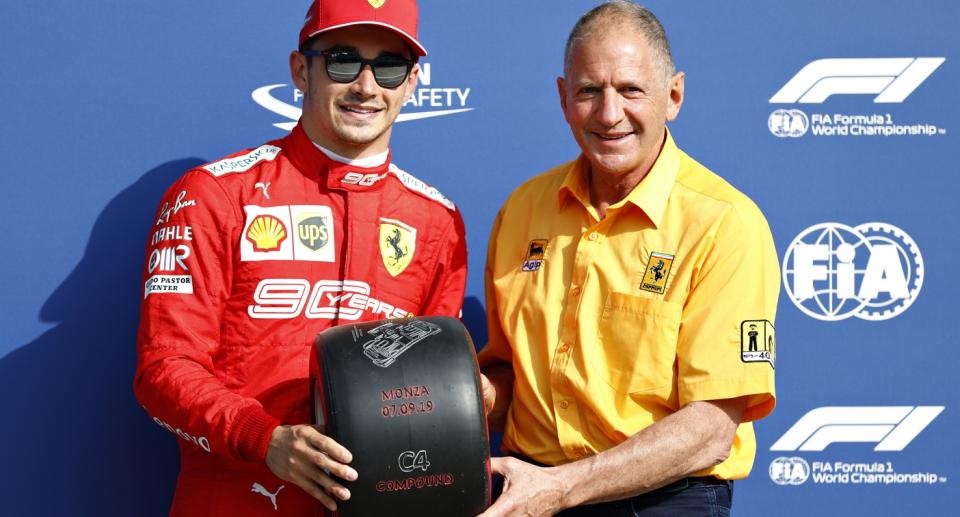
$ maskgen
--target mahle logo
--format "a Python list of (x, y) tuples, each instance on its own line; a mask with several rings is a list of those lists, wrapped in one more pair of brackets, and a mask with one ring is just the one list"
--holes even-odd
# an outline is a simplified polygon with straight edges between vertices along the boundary
[[(432, 85), (432, 65), (421, 61), (419, 74), (417, 79), (418, 87), (404, 104), (395, 122), (401, 122), (456, 114), (474, 110), (467, 104), (472, 88), (452, 87), (436, 87)], [(289, 131), (294, 128), (302, 113), (303, 92), (284, 83), (263, 86), (256, 89), (251, 93), (252, 99), (260, 106), (276, 114), (290, 120), (272, 124), (278, 128)], [(280, 99), (289, 98), (290, 102)]]
[(890, 224), (874, 222), (853, 227), (838, 223), (823, 223), (809, 227), (794, 239), (785, 253), (782, 272), (785, 289), (789, 297), (800, 310), (811, 317), (825, 321), (837, 321), (852, 317), (874, 321), (890, 319), (900, 314), (910, 306), (919, 294), (923, 279), (923, 260), (919, 249), (913, 239), (902, 230)]

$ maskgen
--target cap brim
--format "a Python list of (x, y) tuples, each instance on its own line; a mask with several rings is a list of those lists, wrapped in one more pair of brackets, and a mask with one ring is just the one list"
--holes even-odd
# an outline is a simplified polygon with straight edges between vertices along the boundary
[(389, 30), (395, 33), (404, 39), (412, 47), (414, 51), (419, 57), (423, 57), (427, 55), (427, 50), (414, 38), (409, 34), (395, 26), (383, 22), (369, 21), (364, 21), (346, 22), (321, 29), (307, 35), (304, 39), (304, 41), (308, 40), (316, 35), (351, 26), (362, 25), (369, 25), (381, 27)]

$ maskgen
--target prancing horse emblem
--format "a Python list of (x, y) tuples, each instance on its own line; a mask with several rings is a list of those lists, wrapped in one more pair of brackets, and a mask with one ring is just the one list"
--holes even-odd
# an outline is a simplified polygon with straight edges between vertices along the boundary
[(382, 218), (380, 224), (379, 238), (381, 242), (379, 246), (384, 266), (391, 275), (395, 277), (405, 270), (412, 260), (416, 245), (416, 229), (398, 220)]

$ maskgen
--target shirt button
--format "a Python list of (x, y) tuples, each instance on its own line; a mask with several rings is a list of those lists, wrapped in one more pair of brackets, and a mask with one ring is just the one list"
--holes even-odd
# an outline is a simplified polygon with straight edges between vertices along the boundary
[(588, 234), (587, 239), (591, 241), (597, 241), (599, 238), (599, 234), (596, 232), (592, 232)]
[(565, 343), (562, 343), (558, 350), (560, 353), (564, 353), (568, 351), (570, 348), (569, 344)]
[(569, 405), (568, 401), (564, 400), (560, 402), (559, 405), (561, 409), (567, 409)]
[(578, 296), (581, 292), (581, 288), (578, 286), (576, 286), (572, 288), (571, 293), (574, 296)]

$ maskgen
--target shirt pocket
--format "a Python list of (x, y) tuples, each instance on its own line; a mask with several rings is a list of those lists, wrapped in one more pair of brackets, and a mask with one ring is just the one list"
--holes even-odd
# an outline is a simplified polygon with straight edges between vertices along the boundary
[(588, 355), (588, 361), (597, 375), (617, 393), (634, 393), (656, 390), (673, 384), (677, 343), (681, 314), (680, 304), (621, 293), (611, 292), (606, 298), (598, 330), (598, 349)]

